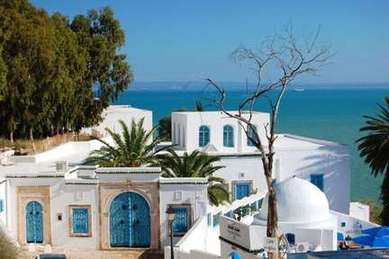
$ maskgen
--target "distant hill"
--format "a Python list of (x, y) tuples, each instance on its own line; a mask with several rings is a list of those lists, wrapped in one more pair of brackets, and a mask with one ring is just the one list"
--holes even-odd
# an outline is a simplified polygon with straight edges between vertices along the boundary
[[(130, 87), (127, 91), (153, 91), (157, 90), (186, 91), (193, 91), (212, 90), (213, 88), (204, 81), (161, 81), (149, 82), (135, 81)], [(326, 83), (310, 84), (296, 84), (291, 86), (291, 89), (294, 88), (309, 90), (312, 89), (389, 89), (389, 82), (387, 83), (332, 83), (324, 84)], [(224, 87), (224, 89), (232, 91), (244, 90), (245, 88), (252, 89), (256, 86), (252, 83), (247, 84), (240, 82), (229, 82), (220, 82), (220, 85)]]

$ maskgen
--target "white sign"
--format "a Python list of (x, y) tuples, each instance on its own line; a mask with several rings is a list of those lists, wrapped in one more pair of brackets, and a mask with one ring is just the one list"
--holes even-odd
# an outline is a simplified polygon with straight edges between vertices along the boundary
[(270, 252), (277, 252), (277, 248), (278, 246), (277, 242), (277, 238), (269, 237), (265, 237), (264, 246), (265, 251)]

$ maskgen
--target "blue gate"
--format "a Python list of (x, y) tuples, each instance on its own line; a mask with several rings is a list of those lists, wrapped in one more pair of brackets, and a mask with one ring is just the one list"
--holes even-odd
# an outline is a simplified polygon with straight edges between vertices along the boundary
[(26, 209), (26, 239), (27, 243), (43, 243), (43, 213), (42, 206), (39, 202), (35, 201), (32, 201), (27, 204)]
[(150, 209), (145, 199), (139, 194), (132, 192), (126, 192), (115, 197), (110, 206), (110, 239), (112, 247), (150, 247)]

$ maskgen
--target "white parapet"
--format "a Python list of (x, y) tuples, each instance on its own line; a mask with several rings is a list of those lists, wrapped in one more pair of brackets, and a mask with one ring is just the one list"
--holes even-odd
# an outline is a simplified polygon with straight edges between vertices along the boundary
[(370, 209), (369, 205), (364, 204), (359, 202), (351, 202), (350, 205), (350, 216), (354, 217), (361, 220), (368, 221), (370, 220)]

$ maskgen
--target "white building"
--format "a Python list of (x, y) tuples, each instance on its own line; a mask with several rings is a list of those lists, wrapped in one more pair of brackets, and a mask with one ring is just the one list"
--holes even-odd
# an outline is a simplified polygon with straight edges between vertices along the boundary
[[(95, 140), (80, 142), (70, 142), (39, 154), (24, 156), (7, 156), (0, 159), (0, 220), (6, 232), (23, 246), (33, 251), (49, 250), (91, 258), (98, 258), (103, 255), (113, 259), (117, 255), (139, 257), (143, 253), (158, 254), (169, 244), (166, 211), (171, 206), (177, 214), (174, 223), (174, 241), (177, 253), (182, 253), (182, 258), (219, 258), (225, 251), (225, 245), (221, 244), (218, 236), (223, 235), (223, 224), (228, 221), (235, 221), (232, 216), (234, 210), (246, 206), (250, 206), (252, 214), (259, 209), (266, 191), (259, 154), (250, 143), (236, 120), (228, 118), (219, 112), (174, 112), (172, 116), (172, 139), (179, 153), (192, 151), (198, 149), (213, 155), (221, 156), (220, 164), (226, 166), (216, 173), (226, 179), (233, 202), (225, 206), (213, 207), (208, 204), (207, 189), (207, 178), (160, 178), (160, 168), (145, 167), (137, 168), (98, 168), (81, 165), (91, 151), (101, 147), (101, 143)], [(345, 222), (350, 220), (348, 216), (350, 196), (350, 170), (348, 150), (345, 146), (330, 142), (279, 133), (276, 143), (275, 180), (279, 182), (287, 181), (294, 175), (313, 183), (328, 196), (328, 203), (320, 203), (327, 209), (331, 209), (329, 217), (319, 222), (331, 230), (339, 221), (335, 222), (332, 215), (337, 214)], [(111, 107), (103, 114), (104, 120), (99, 126), (83, 131), (104, 136), (104, 127), (120, 132), (118, 120), (122, 119), (127, 124), (144, 118), (144, 128), (149, 131), (152, 127), (152, 112), (123, 106)], [(254, 113), (253, 117), (259, 134), (264, 135), (264, 126), (270, 121), (267, 113)], [(259, 215), (254, 222), (243, 229), (260, 229), (261, 219)], [(282, 206), (296, 206), (286, 199)], [(326, 213), (317, 213), (310, 216), (320, 218)], [(317, 197), (325, 196), (316, 188)], [(287, 189), (296, 193), (294, 186)], [(362, 216), (360, 208), (353, 207)], [(289, 225), (288, 221), (283, 228), (287, 229)], [(313, 203), (314, 196), (308, 199)], [(333, 244), (325, 244), (332, 248)]]
[[(62, 252), (71, 255), (82, 255), (86, 258), (98, 257), (104, 253), (119, 251), (128, 256), (138, 256), (146, 251), (157, 254), (168, 242), (168, 227), (166, 211), (170, 205), (178, 214), (174, 232), (177, 239), (188, 231), (191, 225), (201, 216), (206, 215), (208, 203), (207, 192), (207, 180), (202, 178), (160, 178), (160, 168), (98, 168), (80, 165), (89, 152), (84, 152), (88, 143), (90, 146), (97, 145), (94, 140), (86, 143), (69, 143), (37, 156), (22, 157), (24, 161), (17, 161), (19, 157), (11, 157), (11, 163), (1, 167), (0, 194), (0, 221), (6, 232), (22, 246), (36, 253), (44, 251)], [(58, 163), (57, 159), (71, 163), (67, 169), (62, 162)], [(62, 154), (67, 154), (65, 158)]]
[[(330, 210), (328, 201), (325, 195), (317, 187), (305, 180), (293, 177), (286, 181), (276, 184), (277, 204), (279, 223), (278, 225), (280, 234), (285, 235), (286, 252), (327, 251), (337, 250), (339, 233), (343, 236), (355, 233), (359, 233), (363, 229), (376, 226), (377, 225), (353, 217)], [(226, 217), (222, 217), (220, 229), (221, 249), (221, 258), (231, 258), (252, 259), (257, 258), (262, 254), (266, 245), (265, 241), (267, 220), (268, 196), (264, 197), (264, 203), (258, 214), (252, 216), (248, 216), (241, 221)]]
[(138, 121), (143, 118), (144, 122), (143, 124), (145, 129), (151, 129), (153, 125), (152, 124), (152, 111), (145, 110), (136, 108), (126, 105), (111, 105), (101, 113), (102, 120), (103, 121), (96, 126), (89, 128), (82, 129), (82, 132), (88, 134), (92, 134), (103, 137), (107, 136), (106, 128), (108, 128), (115, 132), (120, 133), (121, 131), (121, 126), (118, 120), (121, 120), (128, 125), (131, 125), (132, 120)]
[[(198, 149), (202, 150), (211, 155), (221, 155), (221, 164), (226, 167), (217, 172), (217, 176), (222, 176), (227, 180), (233, 201), (257, 192), (266, 192), (266, 186), (259, 152), (251, 145), (237, 120), (229, 117), (220, 112), (172, 112), (172, 142), (176, 145), (178, 150), (188, 152)], [(313, 182), (326, 194), (330, 202), (330, 208), (339, 212), (348, 213), (350, 200), (350, 158), (348, 148), (343, 145), (327, 141), (286, 134), (279, 134), (275, 143), (275, 149), (276, 157), (274, 167), (274, 178), (278, 181), (282, 181), (295, 175)], [(264, 139), (265, 127), (269, 122), (269, 113), (254, 112), (252, 120), (260, 136)]]
[[(63, 252), (77, 258), (98, 258), (106, 256), (112, 259), (116, 256), (135, 257), (141, 256), (145, 252), (152, 256), (159, 256), (168, 239), (168, 225), (166, 211), (170, 206), (177, 214), (173, 229), (176, 242), (185, 234), (199, 217), (208, 214), (207, 180), (203, 178), (192, 178), (168, 179), (160, 177), (160, 168), (147, 167), (133, 168), (100, 168), (82, 165), (90, 152), (101, 147), (101, 143), (96, 140), (78, 142), (69, 142), (39, 154), (22, 156), (13, 156), (10, 152), (2, 154), (0, 168), (0, 228), (21, 245), (34, 254), (44, 251)], [(144, 128), (149, 131), (152, 127), (152, 114), (148, 111), (121, 106), (111, 107), (104, 113), (105, 119), (100, 126), (93, 128), (102, 136), (104, 127), (108, 127), (115, 131), (120, 130), (117, 120), (122, 119), (128, 124), (133, 120), (138, 121), (144, 117)]]

